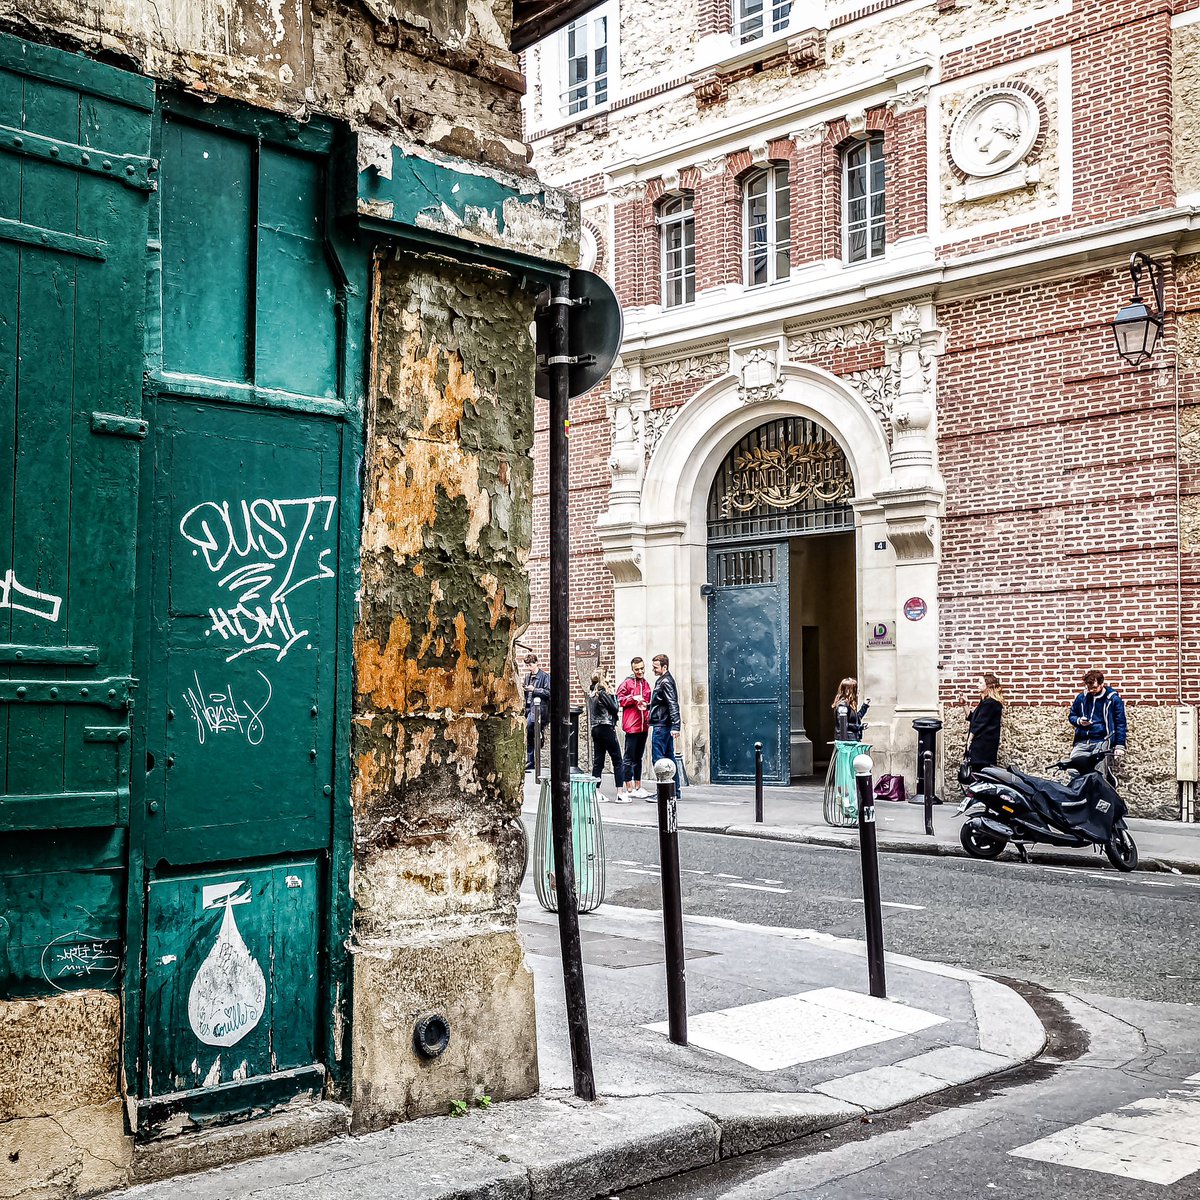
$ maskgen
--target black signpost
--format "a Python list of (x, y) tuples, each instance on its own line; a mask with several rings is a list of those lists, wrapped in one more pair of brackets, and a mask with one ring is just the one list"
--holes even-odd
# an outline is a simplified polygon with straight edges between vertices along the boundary
[(549, 401), (550, 668), (551, 818), (561, 954), (575, 1096), (595, 1100), (595, 1091), (580, 940), (571, 820), (570, 779), (569, 507), (569, 400), (589, 390), (606, 377), (620, 345), (623, 324), (619, 304), (605, 281), (590, 272), (573, 270), (568, 278), (556, 281), (538, 307), (536, 393)]

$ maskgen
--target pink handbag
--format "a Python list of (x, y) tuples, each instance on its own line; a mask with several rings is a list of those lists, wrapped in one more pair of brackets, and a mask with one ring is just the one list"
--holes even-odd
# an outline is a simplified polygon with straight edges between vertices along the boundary
[(874, 786), (874, 796), (876, 800), (903, 802), (907, 799), (903, 775), (886, 774), (881, 776)]

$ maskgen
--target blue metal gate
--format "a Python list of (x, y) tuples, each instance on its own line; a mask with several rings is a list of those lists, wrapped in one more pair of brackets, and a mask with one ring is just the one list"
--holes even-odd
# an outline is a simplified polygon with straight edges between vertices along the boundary
[(761, 545), (709, 549), (709, 581), (713, 588), (709, 608), (709, 656), (712, 781), (717, 782), (748, 781), (754, 778), (754, 742), (763, 742), (764, 780), (787, 784), (790, 779), (789, 632), (788, 542)]

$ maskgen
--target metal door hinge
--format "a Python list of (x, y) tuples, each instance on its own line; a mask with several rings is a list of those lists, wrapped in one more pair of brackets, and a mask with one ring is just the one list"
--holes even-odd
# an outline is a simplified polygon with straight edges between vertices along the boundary
[(148, 428), (147, 422), (141, 419), (124, 417), (116, 414), (93, 412), (91, 416), (91, 428), (94, 433), (126, 437), (141, 440), (147, 436)]

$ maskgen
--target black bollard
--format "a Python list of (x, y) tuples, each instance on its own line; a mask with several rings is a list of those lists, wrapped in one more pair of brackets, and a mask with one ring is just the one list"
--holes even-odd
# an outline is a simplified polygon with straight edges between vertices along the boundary
[(763, 747), (761, 742), (755, 742), (755, 819), (757, 823), (763, 823), (764, 819), (763, 765)]
[(864, 754), (855, 759), (855, 767), (866, 932), (869, 984), (870, 995), (886, 999), (883, 931), (880, 896), (874, 800), (871, 775), (872, 763), (870, 757)]
[(933, 813), (933, 806), (935, 799), (933, 782), (934, 776), (933, 756), (932, 752), (927, 750), (924, 754), (924, 777), (926, 781), (924, 791), (924, 811), (925, 833), (929, 836), (934, 836)]
[(679, 1045), (687, 1045), (687, 1011), (681, 889), (677, 828), (677, 805), (674, 788), (675, 764), (670, 759), (662, 758), (653, 763), (656, 777), (660, 858), (660, 872), (663, 902), (664, 939), (666, 966), (669, 1039)]

